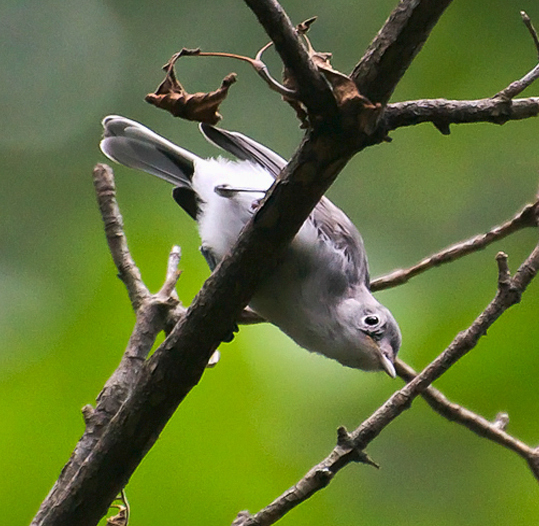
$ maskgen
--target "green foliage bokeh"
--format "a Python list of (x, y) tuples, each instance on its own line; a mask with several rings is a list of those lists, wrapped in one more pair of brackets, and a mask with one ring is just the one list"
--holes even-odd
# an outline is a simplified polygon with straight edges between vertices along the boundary
[[(3, 524), (28, 524), (84, 430), (79, 408), (92, 401), (117, 365), (135, 319), (110, 258), (92, 188), (91, 169), (103, 157), (98, 150), (101, 117), (113, 112), (137, 119), (189, 149), (207, 157), (217, 152), (198, 135), (195, 124), (180, 122), (142, 101), (162, 79), (161, 65), (183, 46), (253, 55), (268, 39), (250, 11), (241, 1), (125, 2), (118, 0), (3, 0), (0, 4), (0, 36), (3, 70), (0, 80), (0, 178), (0, 506)], [(222, 346), (222, 362), (190, 393), (126, 488), (133, 510), (132, 524), (230, 524), (239, 510), (257, 511), (285, 490), (332, 449), (339, 424), (353, 429), (401, 385), (399, 380), (347, 369), (298, 348), (272, 326), (243, 327), (232, 344)], [(496, 125), (482, 124), (454, 127), (447, 138), (428, 125), (395, 131), (392, 143), (369, 148), (351, 162), (328, 194), (353, 219), (365, 238), (373, 277), (414, 263), (426, 255), (502, 222), (534, 197), (538, 181), (537, 120)], [(507, 525), (536, 524), (539, 508), (537, 485), (523, 461), (513, 454), (435, 415), (419, 400), (368, 448), (382, 470), (352, 465), (338, 475), (329, 487), (283, 519), (283, 524)], [(537, 54), (518, 13), (523, 8), (539, 25), (539, 7), (535, 0), (455, 0), (399, 86), (392, 100), (444, 97), (466, 99), (489, 97), (532, 68)], [(539, 315), (539, 285), (534, 282), (520, 304), (502, 317), (477, 348), (436, 384), (452, 399), (492, 419), (501, 410), (510, 414), (509, 431), (530, 444), (539, 444)], [(406, 285), (380, 294), (401, 324), (404, 340), (401, 356), (418, 369), (427, 364), (487, 305), (496, 290), (495, 252), (504, 249), (514, 270), (536, 243), (536, 232), (529, 230), (449, 266), (433, 270)], [(208, 274), (193, 225), (172, 200), (167, 184), (116, 166), (119, 200), (132, 253), (152, 291), (162, 283), (168, 251), (174, 243), (182, 246), (180, 297), (188, 305)], [(178, 65), (178, 76), (190, 92), (214, 89), (228, 72), (236, 71), (240, 78), (222, 107), (223, 127), (244, 132), (288, 157), (302, 137), (292, 111), (246, 65), (218, 59), (185, 58)], [(318, 14), (311, 36), (316, 49), (333, 52), (335, 68), (350, 71), (397, 1), (289, 1), (282, 4), (295, 23)], [(276, 73), (280, 66), (275, 55), (269, 60)], [(526, 91), (529, 96), (539, 93), (539, 85)]]

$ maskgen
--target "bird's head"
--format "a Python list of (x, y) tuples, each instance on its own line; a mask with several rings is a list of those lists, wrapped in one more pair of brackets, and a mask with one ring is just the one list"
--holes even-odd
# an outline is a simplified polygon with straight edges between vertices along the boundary
[(348, 298), (341, 303), (339, 310), (343, 320), (346, 324), (345, 329), (350, 340), (354, 342), (349, 353), (341, 362), (346, 365), (366, 370), (383, 370), (394, 379), (396, 375), (394, 362), (401, 344), (401, 334), (398, 324), (389, 310), (378, 302), (368, 291), (364, 291), (361, 297)]

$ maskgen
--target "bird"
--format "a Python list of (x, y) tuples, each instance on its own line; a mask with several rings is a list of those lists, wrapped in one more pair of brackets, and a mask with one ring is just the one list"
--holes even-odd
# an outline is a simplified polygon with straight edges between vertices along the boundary
[[(258, 286), (249, 304), (251, 309), (278, 328), (306, 350), (323, 355), (348, 367), (368, 371), (384, 371), (392, 378), (396, 377), (395, 360), (401, 344), (401, 331), (392, 313), (371, 294), (367, 256), (361, 235), (347, 215), (324, 195), (290, 243), (278, 265)], [(201, 242), (201, 251), (212, 272), (223, 257), (232, 249), (242, 229), (258, 209), (261, 201), (287, 162), (283, 157), (245, 135), (201, 123), (198, 128), (209, 142), (234, 156), (236, 161), (221, 157), (204, 159), (176, 145), (138, 122), (116, 115), (103, 118), (103, 138), (100, 143), (101, 150), (111, 160), (131, 168), (149, 173), (173, 185), (173, 197), (188, 215), (197, 221)]]

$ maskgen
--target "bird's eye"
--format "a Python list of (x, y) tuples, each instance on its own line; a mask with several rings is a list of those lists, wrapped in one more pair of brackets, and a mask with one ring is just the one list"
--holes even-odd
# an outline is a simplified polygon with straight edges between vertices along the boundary
[(371, 327), (373, 327), (379, 324), (379, 320), (378, 316), (374, 315), (369, 315), (364, 318), (364, 320), (365, 324)]

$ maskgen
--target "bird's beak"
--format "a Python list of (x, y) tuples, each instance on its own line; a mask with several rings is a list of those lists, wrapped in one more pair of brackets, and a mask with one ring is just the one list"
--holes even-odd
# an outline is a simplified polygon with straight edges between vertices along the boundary
[(377, 342), (369, 336), (370, 342), (373, 348), (377, 353), (380, 360), (380, 364), (382, 369), (392, 378), (396, 378), (397, 375), (393, 361), (389, 356), (393, 356), (393, 349), (387, 344), (383, 343), (381, 344)]
[(395, 378), (396, 376), (396, 371), (394, 365), (390, 359), (382, 352), (381, 355), (381, 364), (383, 369), (391, 378)]

